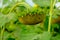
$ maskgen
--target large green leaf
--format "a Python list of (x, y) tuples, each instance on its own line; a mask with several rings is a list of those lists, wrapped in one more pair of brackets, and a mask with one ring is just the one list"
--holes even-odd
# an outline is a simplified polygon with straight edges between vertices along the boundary
[(11, 20), (14, 21), (16, 20), (16, 14), (12, 13), (10, 13), (6, 15), (4, 15), (0, 13), (0, 26), (2, 26), (11, 21)]
[(44, 32), (41, 34), (37, 34), (33, 33), (25, 34), (21, 34), (22, 36), (21, 35), (21, 40), (50, 40), (51, 36), (49, 32)]
[[(14, 34), (15, 34), (15, 35), (18, 39), (16, 40), (20, 39), (18, 40), (50, 40), (51, 36), (52, 35), (48, 32), (45, 32), (41, 33), (41, 29), (37, 26), (39, 25), (32, 26), (34, 25), (28, 26), (30, 25), (20, 25), (20, 27), (17, 27), (17, 29)], [(38, 29), (40, 33), (37, 33)]]

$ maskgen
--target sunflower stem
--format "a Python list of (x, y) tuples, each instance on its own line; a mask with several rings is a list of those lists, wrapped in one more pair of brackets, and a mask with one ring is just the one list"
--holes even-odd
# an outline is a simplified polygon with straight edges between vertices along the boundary
[(51, 23), (53, 11), (54, 6), (56, 1), (55, 0), (51, 0), (50, 9), (49, 16), (50, 14), (49, 19), (48, 28), (48, 32), (50, 32), (51, 27)]
[(3, 40), (4, 31), (5, 27), (3, 27), (1, 31), (1, 40)]
[(10, 13), (19, 5), (23, 5), (28, 9), (30, 9), (30, 6), (24, 2), (20, 2), (18, 3), (17, 3), (14, 5), (13, 6), (10, 10), (9, 13)]

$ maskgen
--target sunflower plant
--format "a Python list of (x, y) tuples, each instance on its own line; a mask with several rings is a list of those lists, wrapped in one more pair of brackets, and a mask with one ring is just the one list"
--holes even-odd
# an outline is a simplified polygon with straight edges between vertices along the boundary
[(3, 0), (3, 7), (0, 8), (0, 40), (56, 40), (54, 39), (59, 40), (60, 40), (59, 36), (60, 38), (60, 33), (59, 35), (60, 31), (60, 13), (59, 15), (60, 11), (60, 10), (55, 7), (55, 5), (56, 1), (54, 0), (49, 0), (51, 1), (47, 0), (49, 1), (45, 0), (47, 1), (43, 0), (34, 0), (32, 1), (36, 4), (32, 7), (28, 4), (24, 1), (26, 0), (20, 0), (22, 1), (16, 0), (5, 0), (7, 1)]

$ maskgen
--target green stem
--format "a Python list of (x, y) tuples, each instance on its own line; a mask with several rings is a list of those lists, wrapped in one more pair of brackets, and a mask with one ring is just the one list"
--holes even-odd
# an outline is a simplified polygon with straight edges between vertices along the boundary
[(11, 13), (15, 7), (16, 8), (18, 5), (23, 4), (27, 9), (31, 9), (29, 8), (31, 7), (24, 2), (21, 2), (16, 4), (10, 9), (9, 13)]
[(1, 32), (1, 40), (3, 40), (4, 30), (5, 29), (4, 26)]
[(48, 32), (50, 32), (51, 26), (51, 22), (53, 10), (54, 6), (56, 1), (54, 0), (55, 1), (51, 0), (50, 10), (49, 15), (50, 15), (49, 18), (48, 30)]

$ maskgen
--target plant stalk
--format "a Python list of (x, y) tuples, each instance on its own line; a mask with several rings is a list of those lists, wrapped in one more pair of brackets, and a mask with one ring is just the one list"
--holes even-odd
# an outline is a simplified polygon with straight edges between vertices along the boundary
[(9, 13), (11, 13), (14, 9), (15, 8), (19, 5), (23, 4), (27, 9), (30, 9), (30, 6), (24, 2), (20, 2), (22, 3), (17, 3), (14, 5), (13, 6), (10, 10)]
[(48, 30), (48, 32), (50, 32), (51, 26), (51, 22), (53, 13), (53, 9), (56, 1), (55, 0), (51, 0), (50, 10), (49, 15), (50, 15), (49, 18)]
[(4, 30), (6, 28), (3, 27), (1, 31), (1, 40), (3, 40)]

